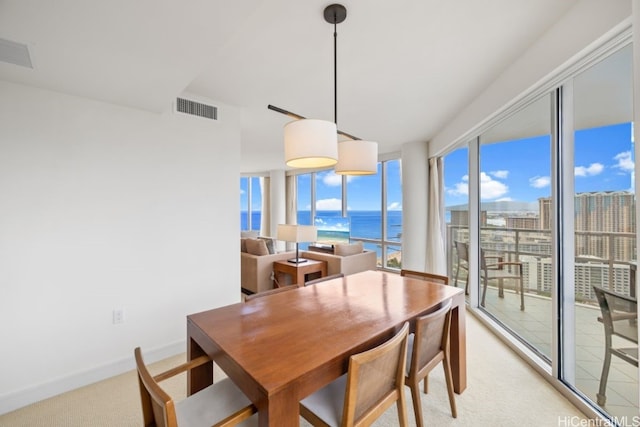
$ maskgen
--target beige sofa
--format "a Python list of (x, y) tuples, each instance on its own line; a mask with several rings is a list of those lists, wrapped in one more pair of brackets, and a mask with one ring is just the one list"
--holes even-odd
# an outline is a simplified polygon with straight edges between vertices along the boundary
[(327, 261), (327, 275), (340, 274), (348, 275), (367, 270), (375, 270), (377, 267), (377, 254), (373, 251), (361, 251), (357, 253), (346, 255), (340, 255), (311, 251), (301, 251), (301, 257), (314, 260)]
[[(295, 251), (275, 253), (274, 239), (266, 237), (252, 238), (245, 238), (241, 237), (241, 287), (244, 293), (255, 293), (265, 291), (273, 288), (273, 263), (276, 261), (282, 261), (295, 257)], [(260, 245), (256, 245), (260, 241), (262, 241)]]
[(273, 262), (286, 260), (295, 257), (295, 251), (264, 255), (253, 255), (245, 252), (241, 252), (241, 288), (246, 293), (255, 293), (265, 291), (273, 288), (272, 271), (273, 273)]

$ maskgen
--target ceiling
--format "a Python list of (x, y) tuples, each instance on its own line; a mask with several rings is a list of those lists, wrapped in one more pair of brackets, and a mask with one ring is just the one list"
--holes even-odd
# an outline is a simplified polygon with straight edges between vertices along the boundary
[[(221, 103), (221, 119), (226, 105), (240, 108), (242, 124), (242, 173), (283, 169), (282, 126), (291, 119), (267, 109), (268, 103), (307, 117), (333, 120), (333, 26), (324, 21), (323, 11), (330, 1), (306, 0), (189, 0), (102, 0), (0, 0), (0, 38), (28, 45), (34, 69), (0, 61), (0, 79), (155, 112), (167, 111), (182, 90)], [(380, 153), (397, 152), (404, 143), (429, 140), (575, 4), (576, 0), (447, 0), (360, 1), (342, 1), (348, 11), (346, 21), (338, 25), (338, 129), (378, 143)]]

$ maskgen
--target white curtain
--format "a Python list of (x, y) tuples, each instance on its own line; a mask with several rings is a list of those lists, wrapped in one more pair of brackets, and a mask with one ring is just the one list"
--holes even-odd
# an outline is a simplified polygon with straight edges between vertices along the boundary
[(270, 214), (271, 210), (270, 205), (270, 177), (260, 177), (260, 187), (262, 199), (261, 214), (260, 236), (271, 236), (271, 232), (270, 228), (271, 218)]
[(443, 181), (442, 162), (442, 157), (429, 158), (429, 180), (427, 238), (426, 263), (427, 271), (443, 275), (447, 275), (445, 236), (444, 201), (443, 192), (444, 185)]

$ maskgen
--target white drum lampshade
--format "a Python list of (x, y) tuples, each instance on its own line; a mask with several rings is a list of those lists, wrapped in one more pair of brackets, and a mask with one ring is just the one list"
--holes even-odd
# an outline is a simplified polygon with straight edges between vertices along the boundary
[(287, 166), (298, 168), (318, 168), (334, 166), (337, 162), (338, 156), (337, 127), (335, 123), (323, 120), (313, 119), (303, 119), (287, 123), (284, 128), (284, 143), (285, 159)]
[(335, 173), (342, 175), (368, 175), (377, 173), (378, 153), (378, 144), (375, 142), (359, 140), (347, 140), (338, 143), (338, 161), (335, 167)]
[(298, 246), (300, 242), (315, 242), (317, 239), (317, 227), (308, 225), (282, 224), (277, 224), (277, 239), (289, 242), (296, 242), (296, 258), (287, 260), (292, 263), (299, 263), (306, 262), (306, 259), (299, 258), (299, 248)]

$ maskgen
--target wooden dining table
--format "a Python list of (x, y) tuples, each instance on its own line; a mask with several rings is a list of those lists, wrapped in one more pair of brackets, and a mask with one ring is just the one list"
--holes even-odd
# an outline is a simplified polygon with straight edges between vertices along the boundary
[[(259, 426), (299, 426), (299, 401), (345, 373), (351, 355), (367, 350), (387, 340), (407, 321), (412, 322), (416, 317), (435, 310), (445, 301), (452, 300), (451, 355), (454, 389), (458, 394), (466, 389), (466, 351), (465, 306), (463, 289), (381, 271), (367, 271), (292, 290), (255, 299), (249, 302), (225, 306), (187, 316), (187, 355), (190, 360), (204, 354), (208, 354), (257, 407), (259, 414)], [(213, 365), (207, 364), (190, 371), (188, 378), (188, 393), (193, 394), (213, 382)]]

